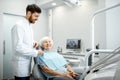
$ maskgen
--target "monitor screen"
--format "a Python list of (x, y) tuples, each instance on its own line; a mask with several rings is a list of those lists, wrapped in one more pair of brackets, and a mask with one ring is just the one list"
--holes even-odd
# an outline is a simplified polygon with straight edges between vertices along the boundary
[(67, 39), (66, 46), (67, 49), (80, 49), (81, 47), (81, 39)]

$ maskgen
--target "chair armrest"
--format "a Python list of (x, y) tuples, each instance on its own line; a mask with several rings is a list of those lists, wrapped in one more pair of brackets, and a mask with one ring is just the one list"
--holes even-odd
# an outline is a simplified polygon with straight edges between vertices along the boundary
[(85, 69), (85, 66), (80, 66), (78, 67), (72, 67), (75, 72), (78, 73), (83, 73)]

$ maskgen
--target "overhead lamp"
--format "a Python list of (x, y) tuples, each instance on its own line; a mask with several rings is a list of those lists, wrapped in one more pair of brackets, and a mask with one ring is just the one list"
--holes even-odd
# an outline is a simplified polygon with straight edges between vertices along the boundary
[(70, 4), (71, 3), (75, 5), (78, 5), (79, 7), (80, 3), (80, 0), (70, 0)]
[(57, 4), (55, 2), (50, 5), (55, 6), (57, 5)]
[(80, 6), (81, 4), (81, 0), (63, 0), (66, 5), (71, 6), (69, 5), (74, 6)]

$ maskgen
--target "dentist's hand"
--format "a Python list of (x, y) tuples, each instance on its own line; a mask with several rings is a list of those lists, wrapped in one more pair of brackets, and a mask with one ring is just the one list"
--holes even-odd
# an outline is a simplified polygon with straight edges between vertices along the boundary
[(44, 53), (42, 50), (38, 50), (38, 53), (39, 55), (43, 55)]
[(38, 47), (38, 42), (35, 41), (33, 44), (33, 47), (36, 48)]

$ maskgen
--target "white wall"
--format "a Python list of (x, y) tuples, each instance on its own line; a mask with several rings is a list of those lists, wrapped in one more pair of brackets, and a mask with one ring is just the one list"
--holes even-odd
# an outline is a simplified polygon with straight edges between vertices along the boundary
[(92, 14), (98, 9), (98, 1), (96, 0), (87, 0), (85, 1), (84, 1), (82, 6), (78, 8), (70, 8), (64, 5), (65, 6), (56, 7), (58, 8), (53, 9), (53, 34), (54, 44), (55, 42), (54, 46), (54, 50), (56, 50), (58, 46), (62, 47), (63, 48), (63, 52), (66, 51), (66, 39), (71, 38), (78, 38), (82, 39), (82, 52), (84, 53), (86, 48), (91, 48), (91, 35), (90, 31), (91, 27), (90, 29), (91, 22), (90, 24)]
[(2, 29), (3, 31), (3, 24), (2, 26), (3, 21), (2, 18), (3, 20), (2, 13), (2, 5), (1, 7), (2, 4), (0, 2), (0, 80), (2, 79), (3, 75), (3, 34)]
[(37, 41), (39, 41), (42, 37), (47, 36), (48, 36), (48, 16), (47, 11), (43, 10), (42, 11), (42, 12), (37, 22), (33, 25), (34, 35), (34, 39)]
[(4, 7), (4, 12), (9, 13), (21, 15), (25, 15), (26, 7), (28, 4), (35, 3), (35, 1), (33, 0), (3, 0), (1, 1)]
[[(114, 49), (120, 46), (120, 7), (117, 7), (117, 8), (110, 10), (106, 13), (106, 26), (107, 30), (106, 28), (107, 32), (107, 34), (106, 32), (107, 36), (107, 48), (110, 49)], [(115, 4), (120, 3), (120, 0), (106, 0), (106, 6), (110, 6)]]
[[(106, 15), (104, 11), (103, 13), (101, 13), (97, 15), (96, 14), (95, 21), (95, 45), (99, 44), (99, 48), (102, 49), (106, 49)], [(98, 0), (98, 10), (105, 8), (105, 0)]]

